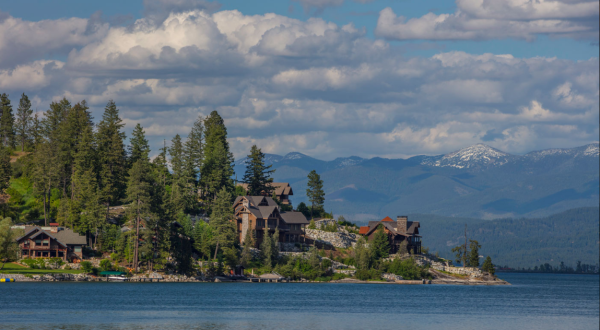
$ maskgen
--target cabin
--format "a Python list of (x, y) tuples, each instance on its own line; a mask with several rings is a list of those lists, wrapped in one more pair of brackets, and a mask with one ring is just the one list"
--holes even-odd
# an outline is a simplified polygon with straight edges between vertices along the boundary
[(86, 237), (74, 232), (70, 229), (61, 227), (56, 223), (51, 223), (50, 227), (28, 226), (25, 227), (25, 234), (17, 239), (19, 247), (18, 258), (48, 258), (59, 257), (64, 261), (81, 260), (83, 257), (83, 247), (87, 245)]
[(377, 221), (370, 221), (367, 226), (360, 227), (359, 234), (363, 235), (369, 241), (373, 239), (377, 230), (380, 225), (383, 226), (384, 232), (388, 235), (390, 244), (390, 253), (392, 254), (397, 253), (401, 245), (406, 242), (408, 251), (417, 254), (421, 254), (421, 237), (419, 234), (420, 223), (417, 221), (408, 221), (408, 216), (398, 216), (395, 221), (389, 217), (385, 217), (384, 219)]
[[(283, 182), (274, 182), (269, 184), (269, 186), (273, 187), (273, 191), (280, 202), (284, 205), (291, 205), (292, 203), (288, 196), (293, 195), (293, 191), (289, 183)], [(239, 183), (236, 185), (243, 187), (247, 191), (249, 186), (245, 183)]]
[(246, 237), (246, 233), (250, 230), (255, 242), (255, 247), (259, 247), (262, 242), (265, 228), (267, 228), (271, 236), (276, 230), (279, 230), (279, 243), (303, 243), (305, 235), (305, 226), (310, 223), (301, 212), (290, 211), (286, 212), (281, 212), (278, 205), (271, 197), (265, 196), (238, 196), (234, 202), (233, 207), (236, 220), (235, 219), (240, 243), (243, 244)]

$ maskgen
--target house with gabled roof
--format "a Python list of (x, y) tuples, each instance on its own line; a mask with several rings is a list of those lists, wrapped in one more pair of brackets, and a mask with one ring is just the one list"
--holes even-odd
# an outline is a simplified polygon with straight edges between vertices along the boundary
[(421, 237), (419, 234), (420, 223), (417, 221), (408, 221), (408, 216), (398, 216), (396, 220), (386, 217), (381, 220), (375, 221), (369, 221), (368, 225), (360, 227), (359, 234), (363, 235), (369, 241), (373, 239), (380, 225), (388, 236), (390, 244), (390, 253), (392, 254), (397, 253), (401, 245), (406, 241), (407, 250), (416, 254), (421, 254)]
[(279, 231), (279, 242), (284, 243), (297, 243), (304, 242), (304, 227), (310, 223), (301, 212), (290, 211), (286, 212), (281, 212), (279, 207), (275, 201), (270, 197), (266, 196), (238, 196), (234, 202), (233, 206), (236, 219), (236, 224), (240, 243), (243, 244), (246, 237), (246, 234), (249, 230), (254, 238), (255, 247), (259, 247), (262, 242), (265, 228), (269, 231), (270, 235), (274, 234), (276, 230)]
[(45, 258), (58, 257), (66, 261), (83, 258), (83, 247), (87, 245), (86, 237), (72, 231), (71, 229), (59, 227), (58, 223), (51, 223), (50, 227), (26, 226), (24, 235), (16, 239), (19, 246), (19, 258)]
[[(289, 198), (289, 196), (293, 195), (293, 190), (289, 183), (285, 182), (274, 182), (267, 184), (274, 189), (273, 191), (279, 201), (284, 205), (291, 205), (291, 201)], [(245, 183), (239, 183), (236, 185), (243, 187), (247, 191), (249, 186)], [(270, 197), (272, 196), (267, 196)]]

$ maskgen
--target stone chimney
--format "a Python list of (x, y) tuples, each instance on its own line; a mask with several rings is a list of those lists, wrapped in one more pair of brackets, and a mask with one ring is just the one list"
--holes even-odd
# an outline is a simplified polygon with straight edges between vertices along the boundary
[(407, 229), (407, 225), (408, 217), (406, 216), (398, 216), (397, 219), (397, 231), (400, 233), (406, 233)]

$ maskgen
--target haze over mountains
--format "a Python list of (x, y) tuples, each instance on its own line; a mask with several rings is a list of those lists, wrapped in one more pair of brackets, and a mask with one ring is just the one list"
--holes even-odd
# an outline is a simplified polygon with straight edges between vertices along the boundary
[[(342, 214), (351, 220), (359, 221), (403, 214), (413, 214), (417, 213), (490, 219), (510, 217), (537, 217), (552, 214), (573, 208), (599, 205), (599, 143), (595, 143), (575, 148), (533, 151), (524, 155), (512, 155), (483, 144), (474, 145), (445, 155), (433, 156), (416, 156), (406, 159), (363, 158), (357, 157), (338, 158), (331, 161), (323, 161), (295, 152), (283, 156), (271, 154), (266, 155), (266, 164), (273, 164), (275, 181), (289, 182), (294, 189), (293, 205), (307, 201), (305, 194), (308, 171), (315, 169), (324, 181), (326, 196), (325, 208), (337, 215)], [(235, 169), (239, 180), (243, 176), (246, 158), (236, 161)]]

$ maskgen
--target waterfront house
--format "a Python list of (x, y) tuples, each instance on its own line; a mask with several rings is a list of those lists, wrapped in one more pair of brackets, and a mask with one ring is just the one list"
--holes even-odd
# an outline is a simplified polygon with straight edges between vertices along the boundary
[(395, 221), (389, 217), (385, 217), (384, 219), (377, 221), (370, 221), (367, 226), (360, 227), (359, 234), (365, 236), (369, 241), (373, 239), (377, 230), (381, 224), (383, 228), (384, 232), (388, 235), (390, 244), (390, 253), (397, 253), (401, 245), (406, 241), (407, 250), (417, 254), (421, 253), (421, 237), (419, 234), (420, 223), (417, 221), (408, 221), (408, 216), (398, 216)]
[(49, 227), (27, 226), (24, 228), (25, 234), (17, 239), (19, 246), (19, 251), (18, 253), (20, 258), (42, 258), (59, 257), (65, 261), (80, 260), (83, 258), (83, 247), (87, 245), (86, 237), (74, 232), (70, 229), (61, 227), (56, 223), (51, 223)]
[(305, 226), (310, 223), (301, 212), (290, 211), (286, 212), (281, 212), (278, 205), (271, 197), (265, 196), (240, 196), (236, 198), (233, 206), (240, 243), (244, 243), (247, 231), (250, 230), (255, 240), (255, 247), (259, 247), (262, 242), (265, 226), (271, 235), (275, 234), (275, 230), (279, 230), (279, 242), (284, 243), (299, 243), (304, 242), (304, 234)]
[[(293, 191), (289, 183), (285, 182), (272, 182), (274, 183), (267, 184), (273, 188), (273, 191), (279, 201), (284, 205), (291, 205), (291, 201), (289, 198), (289, 196), (293, 195)], [(245, 183), (239, 183), (236, 185), (243, 187), (247, 191), (249, 186)]]

